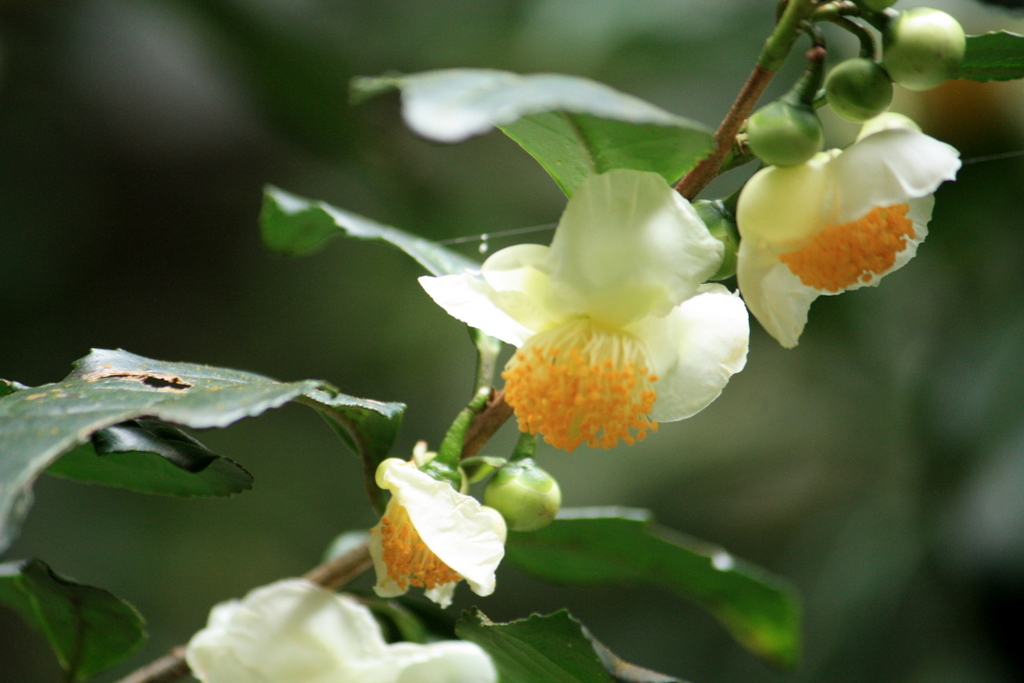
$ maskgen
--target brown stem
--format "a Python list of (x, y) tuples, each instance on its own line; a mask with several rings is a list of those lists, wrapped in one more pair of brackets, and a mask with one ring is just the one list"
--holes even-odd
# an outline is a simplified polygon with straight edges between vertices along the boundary
[(680, 180), (675, 189), (687, 199), (692, 200), (716, 177), (723, 162), (734, 143), (737, 134), (753, 109), (764, 90), (776, 72), (763, 68), (759, 63), (755, 67), (715, 134), (715, 149), (713, 153), (702, 160)]
[(174, 648), (166, 655), (138, 669), (117, 683), (169, 683), (184, 677), (190, 673), (190, 669), (184, 658), (184, 646), (179, 646)]
[(513, 409), (504, 399), (504, 391), (497, 391), (492, 396), (483, 410), (474, 417), (466, 433), (461, 456), (464, 459), (477, 454), (487, 442), (512, 415)]
[[(315, 568), (306, 573), (303, 578), (331, 590), (336, 590), (369, 568), (373, 564), (368, 549), (368, 543), (364, 542), (346, 553)], [(164, 656), (140, 668), (118, 681), (117, 683), (171, 683), (188, 675), (191, 671), (184, 658), (186, 646), (177, 646)]]
[(371, 567), (372, 563), (367, 542), (363, 543), (342, 555), (315, 568), (306, 573), (303, 578), (330, 590), (335, 590), (341, 587)]

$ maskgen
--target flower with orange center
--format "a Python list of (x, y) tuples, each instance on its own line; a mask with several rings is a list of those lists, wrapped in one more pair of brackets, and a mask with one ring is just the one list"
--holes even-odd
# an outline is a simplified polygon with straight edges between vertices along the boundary
[(484, 262), (480, 272), (419, 279), (428, 294), (452, 316), (519, 348), (504, 370), (506, 401), (513, 407), (521, 430), (542, 435), (548, 443), (570, 452), (581, 444), (606, 448), (643, 439), (662, 422), (688, 418), (703, 409), (718, 396), (731, 376), (745, 365), (749, 327), (743, 301), (720, 285), (702, 285), (721, 265), (723, 245), (710, 234), (692, 207), (657, 174), (620, 169), (588, 178), (577, 187), (562, 216), (550, 247), (527, 243), (500, 250)]
[(495, 586), (495, 569), (503, 557), (506, 525), (499, 512), (481, 504), (472, 497), (455, 491), (449, 483), (436, 480), (418, 468), (416, 463), (389, 457), (379, 465), (376, 474), (377, 485), (393, 493), (382, 518), (371, 531), (370, 550), (377, 576), (375, 591), (381, 597), (393, 597), (404, 594), (411, 586), (424, 587), (426, 596), (443, 607), (450, 604), (457, 583), (465, 579), (475, 593), (484, 596), (492, 594)]
[(806, 323), (810, 305), (817, 297), (878, 284), (881, 277), (905, 265), (925, 238), (934, 200), (932, 195), (942, 182), (954, 179), (960, 164), (957, 150), (920, 132), (912, 121), (898, 114), (885, 114), (865, 123), (859, 139), (844, 151), (832, 150), (817, 155), (806, 163), (791, 167), (767, 167), (753, 176), (741, 192), (737, 209), (737, 224), (741, 237), (737, 267), (738, 283), (746, 304), (765, 329), (785, 347), (795, 347)]

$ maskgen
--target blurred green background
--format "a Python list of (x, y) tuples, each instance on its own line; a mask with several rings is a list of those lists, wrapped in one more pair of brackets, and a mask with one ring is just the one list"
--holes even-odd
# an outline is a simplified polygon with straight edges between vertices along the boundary
[[(772, 23), (774, 0), (3, 0), (0, 11), (0, 376), (32, 385), (59, 380), (90, 347), (124, 348), (152, 358), (236, 367), (285, 380), (323, 377), (353, 395), (409, 403), (397, 454), (424, 438), (435, 445), (470, 391), (473, 351), (463, 327), (435, 307), (415, 283), (417, 264), (384, 245), (337, 241), (315, 256), (294, 260), (271, 256), (259, 243), (257, 216), (265, 182), (437, 240), (556, 222), (565, 200), (540, 167), (498, 132), (452, 148), (423, 142), (404, 129), (394, 95), (349, 107), (346, 84), (352, 76), (462, 66), (584, 74), (714, 127), (744, 80)], [(754, 325), (748, 366), (709, 409), (636, 447), (566, 454), (543, 448), (540, 462), (560, 478), (567, 505), (650, 506), (662, 523), (724, 547), (793, 581), (805, 600), (805, 660), (795, 672), (775, 673), (737, 646), (712, 619), (684, 601), (639, 586), (590, 590), (545, 586), (503, 566), (496, 595), (481, 599), (460, 588), (456, 608), (475, 604), (496, 621), (567, 607), (613, 650), (630, 661), (701, 683), (765, 681), (1015, 681), (1024, 678), (1021, 641), (1012, 631), (1024, 602), (1024, 161), (1018, 157), (966, 163), (957, 181), (940, 189), (930, 236), (914, 261), (878, 288), (818, 300), (799, 348), (786, 352)], [(361, 490), (359, 465), (311, 410), (291, 406), (198, 438), (254, 473), (255, 490), (232, 499), (198, 501), (151, 497), (42, 477), (23, 534), (4, 559), (39, 557), (65, 576), (109, 589), (140, 608), (152, 636), (144, 650), (98, 680), (112, 681), (189, 638), (213, 603), (312, 567), (335, 534), (375, 523)], [(896, 107), (917, 117), (926, 131), (957, 146), (966, 160), (1024, 149), (1024, 92), (1019, 84), (955, 84), (915, 96), (899, 92)], [(60, 672), (42, 637), (0, 608), (0, 682), (57, 682)], [(970, 32), (1023, 26), (1014, 14), (966, 2), (933, 2), (958, 17)], [(705, 196), (732, 192), (750, 169), (719, 178)], [(831, 31), (833, 57), (854, 56), (855, 41)], [(778, 95), (801, 66), (794, 60), (770, 92)], [(489, 451), (501, 454), (515, 436), (506, 427)], [(849, 139), (850, 128), (830, 118), (835, 143)], [(491, 250), (512, 242), (491, 238)], [(461, 245), (475, 255), (479, 240)]]

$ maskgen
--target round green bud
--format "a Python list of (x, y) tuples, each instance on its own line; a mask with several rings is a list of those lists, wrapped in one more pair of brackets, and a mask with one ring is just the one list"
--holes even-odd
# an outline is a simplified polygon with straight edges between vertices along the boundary
[(795, 166), (808, 160), (821, 150), (823, 145), (823, 132), (821, 124), (816, 114), (810, 107), (796, 105), (780, 100), (767, 105), (754, 113), (748, 121), (746, 129), (750, 149), (766, 164), (780, 166)]
[(966, 47), (966, 38), (962, 28), (955, 18), (944, 12), (928, 8), (916, 8), (904, 12), (887, 26), (883, 34), (883, 65), (894, 82), (910, 90), (921, 91), (931, 89), (954, 77), (963, 59)]
[(829, 104), (835, 113), (844, 118), (856, 122), (862, 122), (881, 114), (892, 103), (893, 91), (891, 79), (882, 67), (874, 61), (864, 58), (857, 58), (844, 61), (831, 70), (826, 81), (825, 90)]
[(526, 458), (521, 460), (511, 462), (499, 470), (486, 485), (484, 492), (484, 504), (497, 510), (504, 518), (509, 529), (515, 531), (534, 531), (546, 526), (553, 520), (561, 505), (561, 493), (558, 483), (549, 473), (538, 467), (532, 459)]
[(874, 11), (881, 11), (893, 5), (898, 0), (859, 0), (859, 4), (868, 9)]
[(717, 272), (708, 279), (712, 281), (718, 281), (726, 279), (734, 275), (736, 270), (739, 241), (738, 231), (734, 218), (721, 200), (696, 200), (692, 205), (712, 236), (722, 242), (725, 248), (721, 264)]

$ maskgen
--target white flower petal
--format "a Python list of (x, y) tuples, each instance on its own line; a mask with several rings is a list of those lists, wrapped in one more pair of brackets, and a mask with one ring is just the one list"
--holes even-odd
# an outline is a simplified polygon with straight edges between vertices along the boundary
[(835, 217), (827, 216), (831, 222), (842, 224), (861, 218), (873, 208), (896, 205), (932, 194), (944, 181), (953, 180), (961, 165), (958, 151), (949, 145), (917, 131), (890, 127), (857, 141), (829, 163), (828, 167), (834, 195)]
[(419, 283), (433, 300), (452, 316), (461, 321), (507, 343), (518, 346), (533, 333), (496, 305), (493, 299), (496, 290), (481, 278), (470, 274), (460, 274), (437, 277), (425, 276), (419, 278)]
[(787, 265), (781, 262), (775, 249), (755, 238), (744, 238), (741, 242), (738, 253), (737, 282), (747, 307), (768, 333), (784, 347), (794, 348), (807, 322), (810, 305), (822, 293), (804, 284), (792, 273)]
[(795, 348), (807, 322), (810, 306), (818, 296), (837, 294), (867, 286), (878, 286), (882, 277), (902, 267), (916, 254), (917, 247), (927, 237), (927, 225), (935, 199), (931, 195), (908, 201), (909, 210), (907, 215), (913, 223), (915, 236), (906, 240), (906, 247), (896, 254), (894, 262), (890, 268), (867, 281), (859, 280), (836, 292), (815, 289), (804, 284), (779, 257), (780, 250), (765, 244), (755, 238), (745, 239), (741, 242), (738, 254), (737, 281), (748, 309), (770, 335), (786, 348)]
[(207, 628), (197, 633), (186, 647), (186, 660), (197, 677), (206, 683), (332, 683), (342, 677), (339, 673), (345, 662), (382, 656), (386, 645), (378, 625), (368, 610), (302, 579), (289, 579), (255, 589), (241, 601), (232, 601), (227, 611), (222, 610)]
[(487, 654), (475, 644), (461, 641), (445, 641), (424, 645), (409, 643), (387, 644), (369, 609), (351, 598), (333, 593), (303, 579), (287, 579), (252, 591), (241, 601), (232, 601), (215, 607), (207, 627), (196, 634), (186, 647), (186, 660), (196, 676), (204, 683), (493, 683), (498, 679), (494, 667)]
[(720, 285), (706, 285), (700, 294), (685, 301), (663, 318), (648, 321), (644, 333), (654, 369), (659, 378), (654, 387), (658, 395), (651, 418), (661, 423), (689, 418), (703, 409), (719, 396), (730, 377), (745, 367), (749, 335), (749, 323), (746, 309), (741, 299)]
[(402, 665), (402, 672), (395, 683), (495, 683), (497, 679), (497, 672), (489, 656), (476, 644), (463, 641), (442, 641), (425, 645), (416, 645), (408, 643), (398, 643), (391, 646), (392, 653)]
[(721, 262), (724, 247), (708, 231), (692, 207), (657, 174), (623, 169), (617, 169), (587, 179), (580, 184), (566, 207), (551, 245), (547, 268), (564, 315), (586, 315), (607, 325), (622, 326), (649, 314), (664, 315), (673, 307), (696, 292), (700, 284), (713, 274)]
[(759, 171), (749, 179), (743, 188), (737, 206), (737, 224), (742, 240), (754, 238), (766, 244), (791, 245), (805, 240), (822, 227), (822, 198), (826, 193), (828, 186), (827, 162), (833, 156), (829, 154), (820, 154), (807, 163), (789, 167), (770, 166)]
[[(421, 538), (428, 548), (453, 570), (462, 576), (477, 595), (490, 595), (495, 585), (495, 570), (503, 557), (506, 526), (499, 512), (482, 505), (473, 497), (456, 492), (449, 484), (438, 481), (417, 469), (414, 465), (395, 459), (387, 459), (378, 467), (377, 482), (391, 491), (398, 503), (404, 507)], [(440, 598), (450, 600), (451, 592), (444, 590), (436, 593)]]

